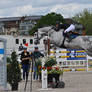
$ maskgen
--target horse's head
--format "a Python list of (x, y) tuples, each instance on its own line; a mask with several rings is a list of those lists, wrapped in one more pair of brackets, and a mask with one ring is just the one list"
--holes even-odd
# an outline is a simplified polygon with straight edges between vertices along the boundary
[(35, 44), (39, 43), (39, 42), (43, 37), (48, 36), (49, 36), (49, 35), (51, 32), (52, 27), (50, 26), (48, 27), (39, 28), (37, 32), (35, 32)]

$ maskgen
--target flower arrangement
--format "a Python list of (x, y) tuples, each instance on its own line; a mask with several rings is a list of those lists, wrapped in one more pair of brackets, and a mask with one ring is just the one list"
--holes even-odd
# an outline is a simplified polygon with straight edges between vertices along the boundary
[(52, 58), (43, 58), (43, 60), (41, 59), (37, 61), (36, 62), (38, 66), (38, 74), (41, 75), (43, 69), (45, 71), (47, 68), (47, 72), (48, 76), (47, 75), (48, 84), (52, 82), (53, 82), (53, 78), (55, 78), (55, 82), (59, 81), (60, 76), (64, 75), (63, 74), (63, 71), (60, 66), (60, 65), (57, 64), (56, 59)]
[(52, 58), (46, 58), (46, 60), (44, 66), (42, 67), (41, 59), (37, 59), (39, 60), (35, 62), (37, 62), (38, 69), (38, 73), (41, 73), (41, 71), (47, 69), (48, 74), (63, 74), (63, 72), (60, 67), (61, 66), (57, 64), (56, 59)]
[(57, 64), (51, 67), (53, 68), (49, 71), (47, 72), (50, 74), (63, 74), (63, 70), (61, 69), (60, 65)]

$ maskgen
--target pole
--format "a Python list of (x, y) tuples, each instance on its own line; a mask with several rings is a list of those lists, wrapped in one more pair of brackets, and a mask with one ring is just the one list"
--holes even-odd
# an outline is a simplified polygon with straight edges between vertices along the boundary
[[(24, 91), (26, 91), (27, 84), (28, 82), (28, 78), (26, 78), (25, 87), (24, 86)], [(29, 75), (30, 69), (30, 65), (28, 71), (28, 77)]]
[(5, 74), (4, 79), (4, 89), (7, 90), (7, 71), (6, 58), (6, 41), (7, 43), (6, 39), (3, 43), (4, 47), (4, 70)]
[(88, 71), (88, 55), (86, 55), (87, 61), (87, 73)]
[(44, 43), (44, 47), (45, 49), (44, 48), (45, 52), (45, 56), (47, 56), (47, 40), (45, 38)]
[(38, 29), (37, 32), (37, 44), (39, 44), (38, 32)]
[(32, 59), (31, 70), (31, 76), (30, 87), (30, 92), (32, 92), (32, 79), (33, 67), (33, 57)]
[(42, 89), (46, 90), (45, 89), (47, 90), (47, 68), (46, 70), (42, 70)]
[(50, 39), (48, 37), (47, 41), (48, 39), (48, 57), (50, 54)]
[[(24, 91), (26, 91), (27, 84), (28, 82), (28, 78), (26, 78), (25, 87), (24, 86)], [(29, 64), (28, 75), (29, 77), (30, 68), (31, 64)]]
[(26, 79), (24, 90), (25, 92), (26, 90), (28, 79)]

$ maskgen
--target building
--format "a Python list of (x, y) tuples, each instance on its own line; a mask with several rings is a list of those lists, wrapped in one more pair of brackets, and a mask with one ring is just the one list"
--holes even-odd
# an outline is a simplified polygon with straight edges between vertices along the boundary
[(0, 22), (0, 34), (3, 34), (4, 32), (4, 23)]
[(21, 17), (14, 17), (0, 18), (0, 30), (1, 28), (0, 32), (2, 33), (2, 31), (4, 35), (19, 35), (23, 33), (24, 35), (28, 35), (28, 30), (30, 30), (36, 23), (41, 17), (42, 16), (25, 16)]
[[(7, 56), (11, 54), (11, 52), (15, 50), (17, 53), (18, 54), (20, 52), (19, 49), (20, 44), (22, 44), (23, 48), (25, 45), (27, 48), (27, 50), (31, 52), (32, 51), (33, 51), (35, 46), (38, 46), (39, 50), (42, 51), (44, 50), (44, 46), (43, 39), (39, 42), (40, 43), (36, 45), (34, 42), (34, 36), (19, 36), (5, 35), (0, 35), (0, 38), (6, 39), (7, 40), (6, 47), (6, 52)], [(1, 46), (1, 42), (0, 44), (0, 48), (3, 48)], [(27, 44), (28, 45), (26, 45), (26, 44)]]
[(42, 16), (29, 16), (27, 17), (23, 17), (25, 18), (21, 20), (20, 27), (20, 35), (28, 35), (29, 34), (29, 30), (33, 28), (37, 22), (41, 17)]
[[(40, 15), (38, 16), (28, 16), (16, 17), (12, 17), (0, 18), (0, 34), (9, 35), (16, 35), (14, 36), (19, 35), (29, 35), (29, 30), (33, 28), (37, 22), (37, 21), (41, 19), (42, 16)], [(69, 18), (65, 18), (65, 20), (64, 18), (65, 22), (70, 24), (74, 22), (73, 20)]]
[(20, 19), (20, 17), (10, 17), (6, 18), (0, 18), (0, 22), (4, 24), (4, 25), (3, 28), (4, 26), (3, 33), (4, 31), (3, 35), (4, 34), (10, 35), (16, 33), (19, 27)]

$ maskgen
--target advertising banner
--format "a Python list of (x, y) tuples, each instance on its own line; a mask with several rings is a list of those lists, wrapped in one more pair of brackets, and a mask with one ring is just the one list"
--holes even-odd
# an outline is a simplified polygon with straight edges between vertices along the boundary
[(70, 56), (66, 58), (68, 59), (66, 60), (86, 60), (86, 52), (84, 50), (76, 49), (68, 49), (66, 50), (71, 52), (67, 53), (67, 56)]
[(4, 83), (4, 60), (2, 59), (4, 59), (3, 55), (4, 57), (4, 49), (0, 49), (0, 85), (3, 85)]

